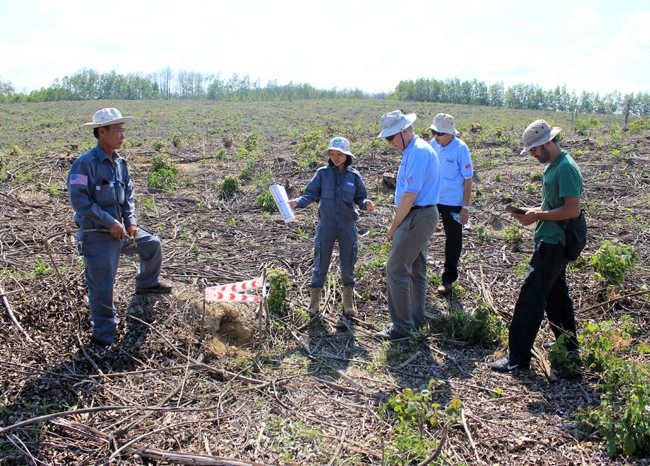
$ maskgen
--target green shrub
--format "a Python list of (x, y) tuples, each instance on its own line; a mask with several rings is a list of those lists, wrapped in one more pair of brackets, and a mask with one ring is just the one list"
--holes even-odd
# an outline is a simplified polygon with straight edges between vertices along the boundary
[(478, 238), (477, 238), (480, 243), (489, 243), (491, 240), (491, 236), (487, 228), (483, 226), (481, 226), (477, 228), (477, 234)]
[(16, 145), (12, 145), (9, 149), (8, 153), (12, 156), (18, 156), (22, 155), (23, 151), (22, 150), (19, 146)]
[(251, 180), (254, 176), (258, 169), (257, 162), (252, 159), (245, 164), (240, 173), (239, 177), (241, 181), (246, 181)]
[(156, 141), (154, 141), (152, 145), (155, 152), (166, 152), (167, 149), (166, 144), (164, 141), (158, 140)]
[(216, 152), (213, 156), (217, 159), (220, 160), (224, 160), (227, 154), (227, 149), (225, 148), (221, 148), (220, 150)]
[(600, 372), (600, 387), (602, 391), (599, 405), (585, 409), (578, 408), (579, 429), (586, 434), (603, 436), (606, 440), (606, 451), (611, 458), (619, 454), (647, 457), (650, 452), (650, 389), (650, 364), (643, 362), (636, 363), (628, 358), (632, 348), (633, 337), (638, 331), (629, 317), (625, 316), (619, 321), (589, 322), (583, 325), (583, 330), (579, 338), (585, 363), (589, 369)]
[[(391, 396), (387, 402), (379, 405), (379, 414), (382, 419), (396, 418), (398, 422), (395, 428), (396, 434), (394, 439), (387, 446), (385, 452), (385, 464), (417, 464), (425, 460), (438, 447), (438, 443), (428, 431), (432, 428), (437, 428), (458, 422), (463, 404), (460, 399), (454, 398), (444, 407), (434, 399), (436, 389), (444, 384), (431, 378), (426, 389), (419, 392), (408, 388), (401, 390), (398, 394)], [(443, 454), (442, 459), (446, 459)]]
[(153, 171), (164, 170), (170, 170), (176, 173), (177, 169), (176, 164), (170, 159), (168, 155), (164, 154), (155, 154), (152, 158), (151, 163)]
[(272, 270), (268, 275), (267, 279), (269, 286), (269, 291), (267, 301), (268, 308), (270, 311), (280, 315), (284, 314), (284, 305), (290, 286), (290, 282), (285, 271), (281, 270)]
[(37, 259), (35, 261), (35, 266), (31, 273), (34, 278), (43, 278), (53, 274), (54, 270), (50, 266), (45, 263), (41, 261)]
[(175, 188), (176, 175), (177, 171), (176, 164), (165, 154), (160, 153), (153, 156), (151, 162), (153, 171), (148, 178), (148, 187), (158, 189), (164, 190), (171, 193)]
[(174, 134), (173, 136), (172, 134), (171, 142), (173, 146), (173, 147), (177, 148), (181, 147), (183, 142), (181, 136), (178, 134)]
[(523, 241), (523, 232), (521, 228), (517, 225), (513, 225), (506, 230), (505, 235), (506, 242), (513, 244), (521, 244)]
[(578, 118), (574, 120), (573, 125), (573, 131), (579, 134), (583, 135), (588, 131), (594, 129), (599, 129), (602, 127), (602, 123), (597, 119), (593, 117), (587, 119), (582, 119)]
[(505, 326), (503, 322), (493, 311), (488, 305), (482, 304), (473, 315), (461, 309), (454, 309), (448, 314), (436, 317), (430, 321), (430, 327), (436, 333), (441, 333), (453, 339), (464, 341), (471, 344), (480, 345), (486, 347), (491, 347), (501, 344), (505, 338)]
[(161, 189), (168, 192), (172, 192), (175, 188), (176, 173), (169, 169), (160, 169), (150, 174), (148, 178), (148, 188)]
[(628, 125), (628, 130), (629, 128), (630, 133), (635, 134), (641, 133), (643, 130), (650, 129), (650, 119), (640, 119), (635, 121), (634, 121)]
[(269, 191), (265, 191), (256, 197), (256, 205), (264, 212), (272, 213), (278, 210), (273, 197)]
[(233, 176), (227, 176), (222, 183), (220, 188), (223, 193), (228, 194), (233, 194), (239, 190), (240, 184), (239, 179)]
[(605, 240), (596, 252), (591, 258), (592, 264), (597, 275), (601, 280), (614, 283), (622, 283), (634, 267), (637, 257), (634, 247), (607, 240)]

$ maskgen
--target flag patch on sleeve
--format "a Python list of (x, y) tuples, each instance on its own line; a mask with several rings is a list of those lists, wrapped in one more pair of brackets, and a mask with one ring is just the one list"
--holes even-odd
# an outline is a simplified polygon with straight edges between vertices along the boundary
[(70, 177), (70, 185), (80, 185), (87, 186), (88, 182), (88, 178), (87, 175), (79, 174), (71, 174)]

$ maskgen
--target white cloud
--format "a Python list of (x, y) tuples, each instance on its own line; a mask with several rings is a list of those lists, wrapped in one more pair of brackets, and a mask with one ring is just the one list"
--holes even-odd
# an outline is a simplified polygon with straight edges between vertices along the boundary
[(84, 68), (122, 73), (153, 73), (170, 66), (174, 71), (185, 70), (227, 77), (249, 75), (251, 80), (308, 83), (318, 88), (359, 88), (371, 92), (390, 91), (402, 80), (423, 78), (477, 80), (490, 84), (501, 81), (508, 85), (519, 83), (537, 84), (545, 88), (566, 84), (568, 89), (586, 89), (602, 92), (620, 88), (629, 91), (648, 90), (650, 12), (641, 13), (643, 1), (631, 0), (617, 4), (580, 0), (551, 1), (543, 8), (513, 0), (461, 0), (450, 6), (423, 0), (398, 3), (393, 0), (333, 0), (317, 3), (300, 0), (183, 0), (114, 0), (108, 4), (89, 0), (23, 0), (3, 6), (3, 16), (12, 18), (0, 32), (0, 61), (3, 65), (1, 80), (11, 80), (19, 90), (50, 86), (54, 79), (70, 75)]

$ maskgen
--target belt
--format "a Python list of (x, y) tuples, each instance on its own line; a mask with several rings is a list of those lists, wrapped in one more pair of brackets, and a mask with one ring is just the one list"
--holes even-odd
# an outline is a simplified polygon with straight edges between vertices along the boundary
[(436, 206), (434, 205), (436, 204), (432, 204), (428, 205), (423, 205), (425, 206), (420, 205), (416, 205), (412, 206), (410, 210), (423, 209), (424, 209)]

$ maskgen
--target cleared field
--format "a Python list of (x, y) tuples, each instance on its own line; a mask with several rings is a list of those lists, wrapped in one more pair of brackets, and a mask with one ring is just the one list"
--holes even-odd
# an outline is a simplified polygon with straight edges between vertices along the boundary
[[(0, 282), (3, 306), (0, 334), (0, 455), (10, 464), (29, 464), (29, 454), (46, 464), (100, 464), (112, 457), (115, 464), (146, 464), (145, 459), (191, 464), (423, 464), (524, 464), (645, 464), (650, 446), (642, 431), (650, 423), (648, 382), (650, 357), (648, 241), (650, 234), (650, 132), (647, 121), (637, 121), (623, 132), (621, 117), (586, 117), (484, 108), (370, 100), (243, 104), (169, 101), (141, 102), (77, 102), (0, 106)], [(426, 129), (437, 112), (451, 113), (472, 153), (476, 172), (470, 230), (466, 230), (459, 282), (450, 300), (435, 295), (443, 259), (443, 234), (439, 227), (429, 248), (431, 328), (411, 342), (389, 345), (370, 336), (388, 323), (384, 264), (390, 247), (384, 236), (394, 212), (394, 194), (383, 184), (383, 174), (395, 172), (401, 157), (377, 138), (382, 113), (398, 108), (417, 112), (416, 132), (428, 138)], [(538, 205), (543, 167), (530, 157), (519, 157), (521, 131), (536, 117), (565, 128), (563, 146), (576, 158), (584, 176), (590, 240), (582, 258), (568, 269), (579, 326), (590, 322), (597, 329), (585, 334), (585, 364), (571, 377), (556, 377), (543, 366), (550, 353), (540, 345), (552, 334), (545, 326), (539, 334), (539, 353), (532, 372), (522, 378), (493, 374), (484, 363), (506, 349), (504, 335), (532, 248), (532, 230), (518, 227), (504, 210), (506, 204)], [(134, 175), (140, 224), (163, 239), (163, 274), (177, 286), (173, 296), (152, 298), (133, 295), (136, 263), (124, 256), (116, 282), (116, 301), (121, 320), (117, 344), (101, 356), (87, 351), (90, 327), (82, 265), (69, 235), (74, 226), (65, 188), (66, 173), (75, 157), (95, 143), (91, 132), (79, 128), (98, 108), (112, 105), (137, 119), (127, 127), (127, 142), (122, 151)], [(287, 186), (290, 196), (299, 194), (324, 160), (318, 155), (335, 134), (350, 139), (358, 168), (377, 206), (374, 214), (361, 214), (357, 292), (358, 320), (341, 320), (337, 255), (327, 282), (324, 318), (310, 320), (306, 313), (316, 207), (298, 211), (298, 222), (285, 224), (278, 213), (264, 211), (263, 196), (274, 182)], [(625, 401), (638, 397), (630, 430), (640, 431), (629, 459), (622, 452), (610, 459), (603, 431), (588, 433), (579, 411), (594, 409), (607, 400), (608, 386), (620, 374), (602, 371), (589, 359), (602, 342), (601, 354), (634, 363), (635, 389), (609, 401), (613, 411), (602, 413), (622, 425)], [(289, 284), (284, 303), (260, 327), (254, 305), (208, 305), (203, 317), (202, 288), (256, 277), (265, 271)], [(616, 282), (599, 272), (599, 249), (608, 242), (634, 249), (637, 264)], [(177, 173), (171, 184), (156, 188), (148, 185), (154, 161), (171, 161)], [(62, 411), (68, 413), (18, 426), (19, 422)], [(236, 180), (236, 189), (229, 189), (226, 180)], [(431, 379), (440, 382), (424, 392)]]

